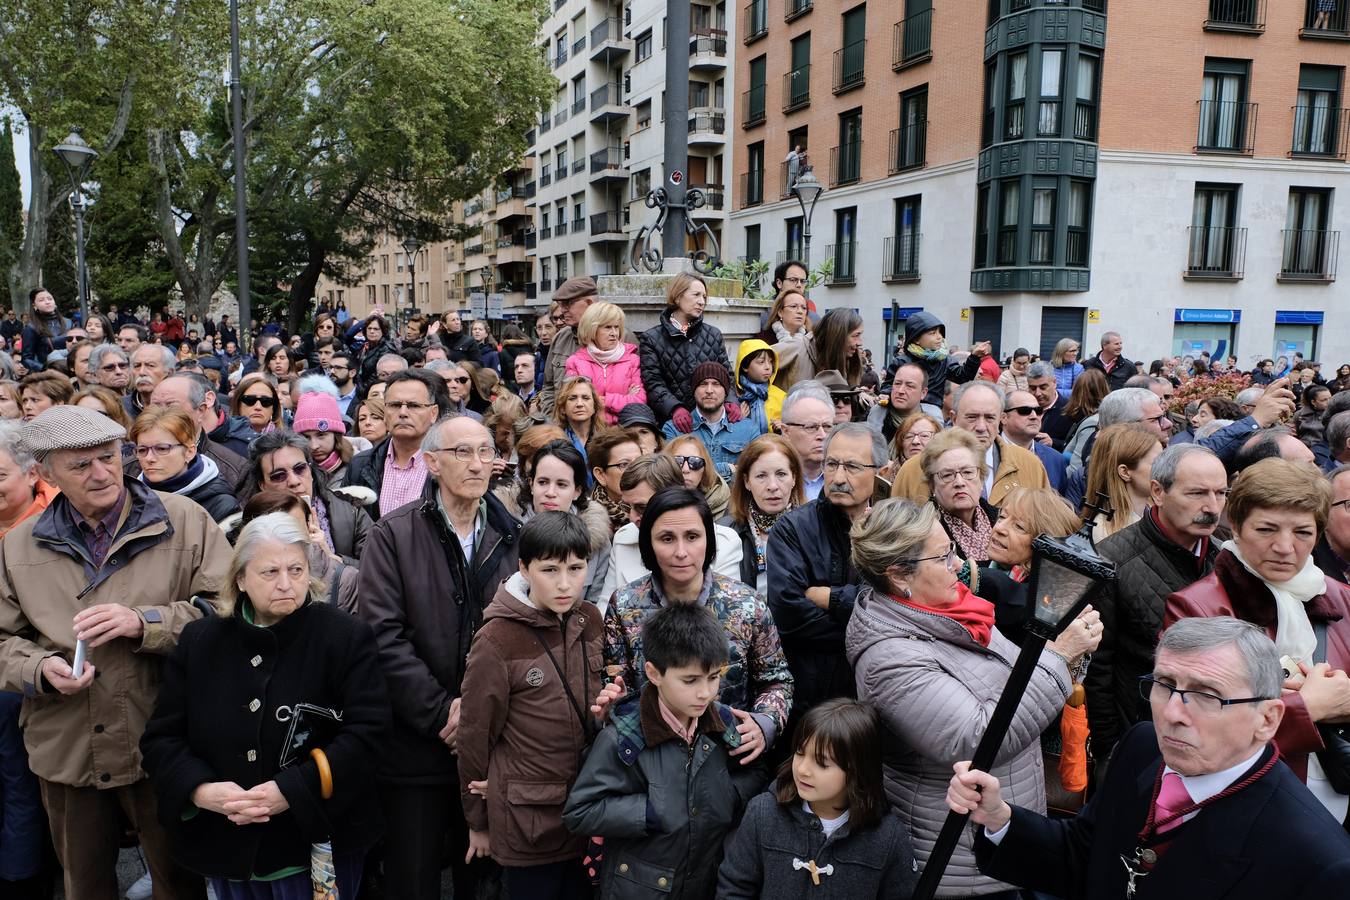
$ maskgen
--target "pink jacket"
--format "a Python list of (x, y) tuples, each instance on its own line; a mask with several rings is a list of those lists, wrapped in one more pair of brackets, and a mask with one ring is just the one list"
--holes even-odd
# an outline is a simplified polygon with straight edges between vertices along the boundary
[(618, 414), (626, 405), (634, 403), (646, 403), (646, 394), (640, 374), (640, 362), (636, 346), (625, 342), (623, 356), (615, 363), (607, 365), (594, 362), (584, 346), (567, 359), (565, 373), (567, 377), (584, 376), (590, 380), (603, 400), (607, 422), (612, 425), (617, 424)]

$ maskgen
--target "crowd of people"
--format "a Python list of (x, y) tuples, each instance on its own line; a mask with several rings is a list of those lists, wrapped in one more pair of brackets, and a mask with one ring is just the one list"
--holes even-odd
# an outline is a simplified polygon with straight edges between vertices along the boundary
[[(530, 326), (415, 316), (402, 325), (320, 306), (301, 334), (257, 327), (243, 356), (234, 325), (158, 312), (147, 325), (113, 309), (75, 325), (39, 290), (27, 319), (0, 317), (0, 692), (0, 896), (49, 899), (58, 865), (68, 900), (115, 900), (120, 847), (136, 843), (146, 871), (126, 896), (161, 900), (337, 897), (440, 898), (446, 868), (457, 898), (910, 898), (950, 811), (970, 814), (937, 897), (1044, 898), (1336, 896), (1350, 868), (1350, 367), (1325, 384), (1316, 362), (1266, 360), (1247, 376), (1223, 360), (1171, 358), (1139, 366), (1112, 331), (1089, 359), (1066, 337), (1045, 361), (1019, 348), (1001, 366), (985, 342), (958, 353), (935, 314), (915, 312), (885, 365), (874, 368), (857, 312), (812, 307), (802, 264), (787, 261), (774, 273), (775, 299), (759, 333), (732, 347), (705, 315), (707, 286), (696, 274), (673, 276), (659, 321), (637, 335), (589, 277), (570, 278)], [(1118, 573), (1042, 653), (990, 772), (969, 766), (1028, 630), (1038, 558), (1032, 541), (1082, 531)]]

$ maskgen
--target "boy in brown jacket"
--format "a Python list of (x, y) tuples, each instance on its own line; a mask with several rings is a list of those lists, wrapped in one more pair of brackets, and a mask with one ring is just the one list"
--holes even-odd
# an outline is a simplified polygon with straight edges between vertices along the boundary
[(603, 688), (602, 617), (592, 604), (582, 599), (591, 544), (588, 529), (576, 515), (548, 510), (535, 516), (519, 533), (519, 572), (505, 581), (484, 614), (484, 622), (470, 650), (462, 690), (461, 722), (457, 746), (462, 805), (470, 831), (469, 857), (490, 856), (503, 866), (510, 896), (546, 900), (579, 900), (590, 891), (581, 863), (587, 839), (572, 835), (562, 823), (562, 809), (580, 768), (581, 754), (598, 727), (588, 713), (590, 702)]

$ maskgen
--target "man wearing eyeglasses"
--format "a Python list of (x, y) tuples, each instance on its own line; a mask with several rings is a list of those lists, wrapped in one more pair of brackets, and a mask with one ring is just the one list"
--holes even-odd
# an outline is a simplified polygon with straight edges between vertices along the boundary
[(815, 500), (821, 493), (825, 484), (823, 440), (834, 424), (834, 408), (829, 392), (816, 381), (807, 381), (796, 384), (784, 400), (782, 407), (781, 431), (798, 454), (803, 470), (803, 488), (806, 500)]
[(344, 416), (348, 416), (351, 403), (355, 400), (356, 393), (355, 374), (353, 367), (353, 358), (347, 351), (339, 350), (333, 354), (328, 367), (328, 375), (338, 389), (338, 406)]
[(1148, 704), (1151, 720), (1125, 734), (1098, 794), (1075, 819), (1053, 820), (1003, 801), (999, 780), (959, 762), (949, 787), (947, 804), (979, 826), (974, 850), (982, 873), (1025, 888), (1061, 897), (1124, 898), (1226, 898), (1230, 900), (1343, 896), (1350, 879), (1350, 837), (1277, 755), (1272, 741), (1286, 711), (1280, 698), (1283, 678), (1275, 644), (1258, 627), (1229, 617), (1183, 619), (1163, 633), (1151, 673), (1138, 680), (1135, 692)]
[[(1327, 576), (1346, 584), (1350, 584), (1350, 465), (1341, 465), (1327, 474), (1333, 489), (1333, 501), (1323, 534), (1313, 552), (1313, 561)], [(1350, 420), (1346, 424), (1350, 428)]]
[[(0, 545), (0, 689), (24, 694), (24, 737), (31, 770), (38, 777), (55, 847), (65, 870), (66, 898), (118, 897), (117, 848), (125, 833), (124, 815), (136, 830), (158, 895), (193, 900), (207, 896), (202, 879), (173, 863), (150, 781), (142, 770), (137, 746), (155, 704), (164, 661), (188, 623), (200, 618), (227, 583), (231, 551), (223, 532), (200, 505), (185, 497), (156, 491), (122, 471), (123, 428), (101, 413), (75, 406), (56, 406), (25, 423), (20, 441), (37, 457), (44, 479), (61, 491), (44, 512), (16, 524)], [(80, 672), (74, 671), (77, 639), (87, 645)]]
[(766, 549), (767, 598), (795, 683), (791, 723), (785, 733), (792, 734), (793, 724), (813, 706), (832, 697), (856, 697), (853, 673), (845, 655), (844, 636), (861, 579), (851, 560), (850, 527), (871, 508), (879, 469), (889, 458), (883, 435), (863, 423), (842, 423), (831, 428), (823, 444), (825, 489), (821, 496), (802, 507), (783, 514), (770, 531)]
[(385, 382), (386, 388), (384, 397), (387, 437), (370, 449), (357, 454), (350, 463), (347, 484), (370, 488), (379, 498), (378, 504), (369, 510), (375, 519), (421, 497), (430, 470), (421, 445), (433, 423), (451, 412), (452, 405), (443, 380), (432, 371), (408, 368), (394, 373)]
[(1002, 435), (1009, 444), (1034, 453), (1045, 469), (1051, 488), (1057, 492), (1061, 490), (1066, 474), (1067, 464), (1062, 454), (1050, 447), (1048, 436), (1042, 432), (1043, 412), (1035, 396), (1028, 391), (1015, 390), (1008, 393), (1001, 421)]
[[(459, 726), (460, 688), (470, 643), (499, 584), (518, 569), (517, 538), (521, 526), (488, 490), (496, 451), (492, 436), (483, 425), (466, 417), (451, 417), (428, 430), (421, 447), (431, 474), (421, 498), (382, 517), (368, 534), (361, 561), (360, 616), (374, 628), (393, 706), (394, 726), (385, 746), (385, 768), (379, 774), (386, 821), (385, 896), (402, 900), (437, 900), (440, 896), (440, 871), (445, 836), (449, 834), (455, 897), (473, 898), (486, 861), (465, 864), (469, 836), (460, 804), (446, 801), (460, 793), (455, 752)], [(509, 785), (491, 784), (489, 790), (508, 791)], [(399, 396), (395, 382), (386, 396)]]

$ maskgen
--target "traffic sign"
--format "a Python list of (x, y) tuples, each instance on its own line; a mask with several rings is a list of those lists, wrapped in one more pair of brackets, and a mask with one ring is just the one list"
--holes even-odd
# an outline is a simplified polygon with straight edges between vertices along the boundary
[(670, 182), (674, 185), (680, 185), (683, 179), (683, 175), (682, 171), (677, 169), (672, 172), (669, 177)]

